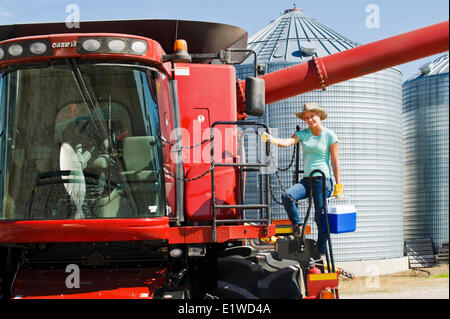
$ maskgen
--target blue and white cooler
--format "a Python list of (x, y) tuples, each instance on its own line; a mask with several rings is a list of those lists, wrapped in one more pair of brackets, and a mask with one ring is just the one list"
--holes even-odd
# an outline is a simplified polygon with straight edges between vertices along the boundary
[[(352, 203), (349, 197), (332, 197), (327, 199), (327, 205), (328, 209), (327, 213), (330, 232), (336, 234), (348, 232), (354, 232), (356, 229), (356, 215), (357, 211), (355, 206)], [(326, 232), (326, 224), (324, 218), (324, 213), (322, 213), (323, 221), (323, 228)]]

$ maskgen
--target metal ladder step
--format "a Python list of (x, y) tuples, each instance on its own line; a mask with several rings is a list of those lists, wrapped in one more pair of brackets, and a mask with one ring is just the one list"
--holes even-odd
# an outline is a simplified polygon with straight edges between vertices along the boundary
[(269, 208), (269, 205), (265, 204), (244, 204), (240, 205), (215, 205), (216, 210), (217, 209), (224, 208), (231, 208), (248, 209), (252, 209), (265, 208)]
[(237, 167), (241, 166), (252, 167), (268, 167), (270, 164), (249, 163), (248, 163), (214, 163), (214, 166), (223, 167)]

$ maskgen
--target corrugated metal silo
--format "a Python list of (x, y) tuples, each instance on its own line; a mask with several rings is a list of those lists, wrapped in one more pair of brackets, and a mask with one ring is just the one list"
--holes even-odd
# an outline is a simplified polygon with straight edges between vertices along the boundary
[[(294, 132), (297, 124), (306, 129), (306, 124), (296, 118), (294, 113), (299, 111), (305, 102), (314, 101), (329, 111), (329, 118), (322, 123), (337, 133), (340, 141), (340, 157), (342, 181), (344, 185), (344, 194), (350, 196), (358, 209), (357, 232), (332, 235), (335, 257), (336, 261), (351, 261), (375, 259), (397, 258), (403, 256), (402, 149), (402, 124), (401, 73), (398, 69), (392, 68), (334, 85), (324, 92), (318, 90), (284, 100), (267, 106), (264, 118), (249, 118), (264, 122), (277, 131), (276, 137), (290, 137)], [(249, 49), (255, 50), (258, 55), (258, 63), (264, 64), (268, 73), (291, 65), (308, 61), (313, 55), (320, 57), (346, 50), (359, 45), (303, 13), (301, 9), (294, 8), (289, 10), (249, 38)], [(284, 149), (279, 148), (278, 153), (278, 163), (280, 167), (287, 167), (292, 157), (292, 148)], [(237, 66), (238, 77), (245, 78), (253, 75), (252, 63)], [(251, 195), (256, 193), (255, 176), (250, 176), (246, 194), (250, 202), (257, 200)], [(272, 210), (274, 218), (287, 218), (284, 208), (273, 201)], [(289, 188), (293, 181), (293, 169), (279, 174), (284, 185)], [(276, 177), (272, 175), (271, 180), (275, 197), (280, 200), (281, 189)], [(306, 210), (306, 203), (299, 207), (303, 217)], [(317, 232), (313, 225), (313, 236)]]
[(448, 241), (449, 235), (449, 121), (449, 58), (448, 53), (433, 61), (422, 66), (418, 74), (411, 78), (403, 84), (404, 145), (404, 227), (405, 239), (431, 238), (437, 254), (444, 241)]

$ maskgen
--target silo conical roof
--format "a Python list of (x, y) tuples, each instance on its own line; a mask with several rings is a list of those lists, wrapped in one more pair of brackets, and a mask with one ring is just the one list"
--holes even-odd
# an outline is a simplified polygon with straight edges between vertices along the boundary
[(407, 80), (412, 80), (420, 77), (429, 76), (440, 74), (449, 73), (449, 54), (447, 53), (445, 54), (440, 56), (433, 61), (425, 64), (421, 66), (416, 74), (409, 79)]
[(257, 53), (259, 62), (269, 62), (273, 63), (280, 62), (287, 63), (285, 62), (299, 63), (304, 62), (310, 59), (312, 55), (321, 57), (336, 53), (358, 46), (360, 45), (353, 41), (324, 25), (315, 19), (311, 18), (304, 14), (302, 9), (294, 8), (283, 11), (284, 13), (249, 38), (249, 43), (248, 48), (253, 50)]

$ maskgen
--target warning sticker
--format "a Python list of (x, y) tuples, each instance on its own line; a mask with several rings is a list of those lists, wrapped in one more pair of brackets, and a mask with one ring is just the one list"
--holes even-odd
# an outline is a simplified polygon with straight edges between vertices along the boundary
[(185, 68), (175, 68), (175, 75), (180, 76), (188, 76), (190, 75), (190, 71), (188, 67), (183, 67)]

